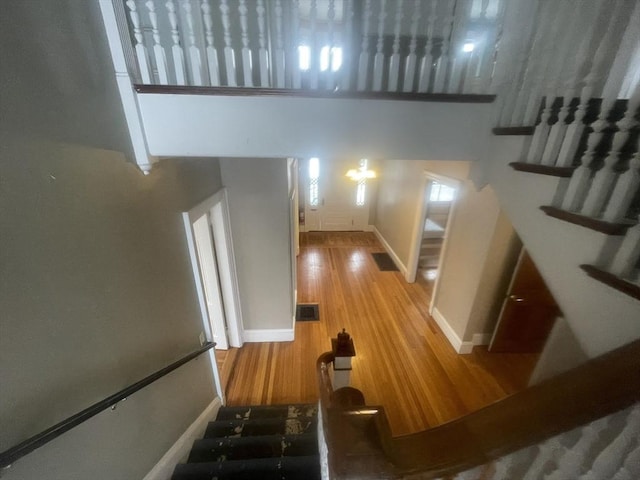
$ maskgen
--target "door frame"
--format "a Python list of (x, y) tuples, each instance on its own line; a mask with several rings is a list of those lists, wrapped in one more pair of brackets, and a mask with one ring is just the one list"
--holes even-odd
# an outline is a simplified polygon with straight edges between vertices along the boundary
[[(456, 196), (452, 202), (448, 219), (444, 234), (444, 239), (438, 263), (438, 272), (442, 271), (443, 263), (450, 235), (450, 230), (455, 214), (458, 196), (457, 193), (461, 191), (462, 182), (456, 179), (424, 170), (419, 203), (416, 212), (408, 261), (408, 266), (405, 278), (408, 283), (415, 283), (417, 275), (422, 239), (427, 212), (428, 196), (430, 192), (429, 183), (433, 181), (449, 186), (456, 189)], [(430, 312), (432, 311), (435, 299), (438, 291), (440, 274), (438, 275), (434, 285), (431, 302), (429, 308)]]
[(204, 327), (210, 342), (213, 338), (210, 329), (210, 324), (196, 247), (193, 227), (193, 223), (205, 215), (209, 218), (212, 230), (218, 268), (222, 301), (224, 306), (229, 344), (232, 347), (243, 347), (243, 326), (234, 252), (230, 226), (227, 189), (223, 188), (188, 211), (182, 213), (196, 289)]

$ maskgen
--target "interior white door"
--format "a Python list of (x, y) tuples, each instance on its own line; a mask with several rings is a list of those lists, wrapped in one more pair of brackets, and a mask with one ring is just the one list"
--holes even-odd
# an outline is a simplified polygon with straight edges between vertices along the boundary
[(216, 349), (220, 349), (225, 350), (229, 348), (229, 344), (227, 336), (225, 314), (221, 295), (217, 264), (214, 246), (208, 215), (204, 215), (193, 223), (194, 238), (202, 282), (206, 301), (209, 320), (211, 325), (213, 341), (216, 343)]
[(319, 175), (317, 181), (317, 204), (313, 205), (311, 190), (311, 180), (307, 173), (307, 178), (305, 201), (305, 218), (306, 230), (335, 231), (344, 231), (365, 230), (368, 224), (371, 192), (370, 185), (364, 184), (361, 196), (358, 199), (358, 183), (345, 176), (346, 171), (354, 167), (357, 162), (337, 160), (325, 160), (319, 159)]

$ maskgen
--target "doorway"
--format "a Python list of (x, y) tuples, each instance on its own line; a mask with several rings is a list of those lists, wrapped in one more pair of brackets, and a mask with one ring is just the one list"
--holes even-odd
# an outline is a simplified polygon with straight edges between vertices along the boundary
[[(203, 333), (200, 340), (216, 342), (216, 352), (225, 351), (232, 347), (241, 347), (243, 343), (242, 334), (242, 322), (233, 249), (229, 219), (227, 191), (224, 188), (187, 212), (182, 212), (187, 242), (203, 324)], [(211, 357), (215, 384), (224, 402), (224, 393), (216, 360), (215, 352), (211, 352)]]
[(448, 236), (455, 204), (455, 200), (459, 189), (459, 181), (425, 171), (422, 193), (419, 206), (417, 210), (406, 280), (410, 283), (415, 282), (418, 275), (432, 286), (434, 293), (437, 286), (438, 273), (441, 269), (441, 263)]
[(493, 353), (540, 353), (544, 346), (557, 318), (561, 315), (560, 309), (552, 295), (528, 252), (523, 248), (521, 252), (502, 305), (496, 326), (488, 350)]
[(369, 172), (369, 161), (363, 158), (358, 161), (335, 159), (322, 159), (315, 157), (300, 162), (300, 176), (304, 187), (301, 191), (299, 197), (304, 213), (304, 231), (364, 231), (369, 230), (369, 222), (370, 206), (372, 198), (371, 178), (363, 178), (351, 179), (344, 174), (349, 171)]

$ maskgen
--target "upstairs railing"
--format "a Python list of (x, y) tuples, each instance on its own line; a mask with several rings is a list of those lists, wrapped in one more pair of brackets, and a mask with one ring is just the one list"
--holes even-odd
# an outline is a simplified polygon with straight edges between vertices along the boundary
[(317, 361), (323, 434), (327, 447), (327, 474), (330, 479), (417, 478), (424, 479), (445, 477), (463, 480), (511, 478), (534, 478), (563, 479), (602, 480), (639, 478), (640, 469), (640, 340), (590, 361), (581, 366), (454, 421), (411, 435), (392, 437), (383, 406), (365, 406), (364, 397), (358, 390), (348, 387), (334, 391), (331, 382), (331, 365), (334, 359), (333, 351), (323, 354)]
[(133, 48), (129, 64), (136, 64), (135, 83), (162, 85), (249, 87), (307, 90), (487, 94), (496, 92), (496, 68), (507, 0), (136, 0), (114, 0), (122, 21), (126, 18)]

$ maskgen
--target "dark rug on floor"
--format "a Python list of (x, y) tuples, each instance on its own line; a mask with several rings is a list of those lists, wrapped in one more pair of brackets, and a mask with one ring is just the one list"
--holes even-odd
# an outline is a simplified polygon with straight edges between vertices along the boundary
[(388, 253), (371, 253), (372, 256), (378, 267), (380, 271), (399, 271), (399, 270)]
[(296, 304), (296, 321), (319, 321), (319, 308), (318, 304)]

